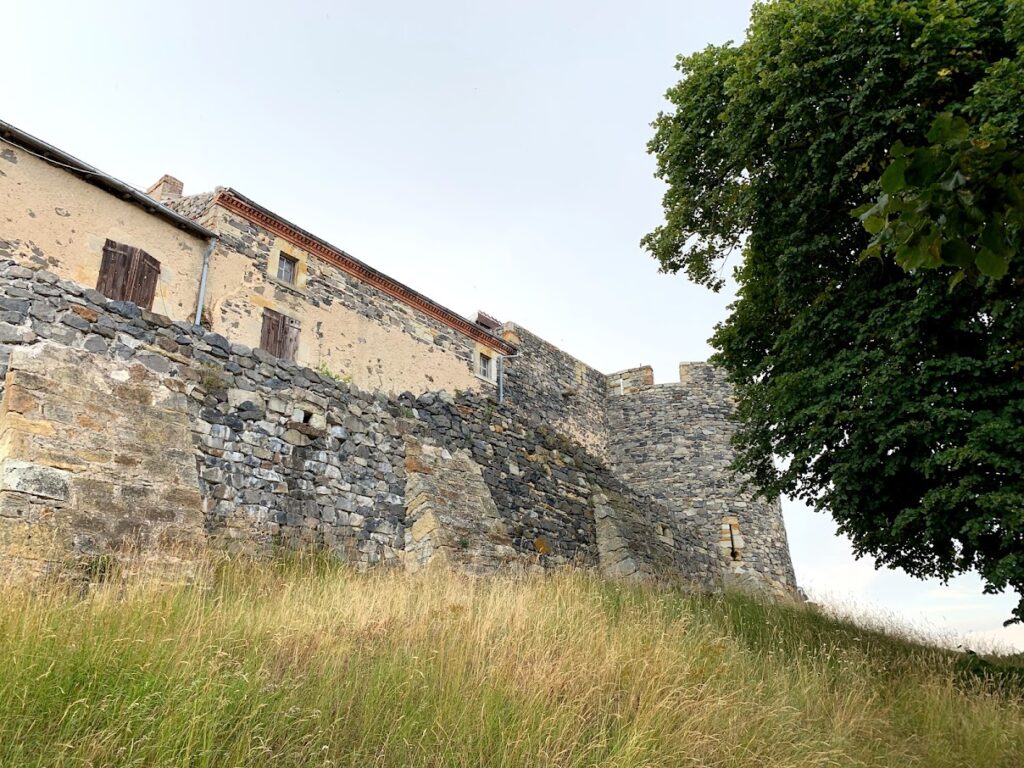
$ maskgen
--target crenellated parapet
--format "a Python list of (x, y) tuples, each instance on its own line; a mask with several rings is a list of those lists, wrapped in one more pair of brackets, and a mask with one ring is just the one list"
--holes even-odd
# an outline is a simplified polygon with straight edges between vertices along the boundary
[(729, 468), (734, 456), (730, 440), (735, 432), (732, 388), (722, 372), (706, 362), (681, 363), (678, 383), (654, 384), (648, 367), (609, 376), (608, 422), (610, 459), (617, 475), (634, 490), (646, 494), (669, 510), (677, 524), (693, 531), (702, 544), (718, 558), (727, 573), (744, 582), (766, 582), (780, 591), (794, 591), (796, 584), (779, 501), (758, 499)]

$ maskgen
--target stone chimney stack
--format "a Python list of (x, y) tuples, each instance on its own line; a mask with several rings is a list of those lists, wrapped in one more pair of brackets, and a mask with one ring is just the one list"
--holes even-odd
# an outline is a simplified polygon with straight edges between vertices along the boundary
[(153, 185), (147, 190), (147, 194), (157, 201), (162, 203), (176, 200), (181, 198), (183, 193), (183, 182), (172, 176), (165, 174)]

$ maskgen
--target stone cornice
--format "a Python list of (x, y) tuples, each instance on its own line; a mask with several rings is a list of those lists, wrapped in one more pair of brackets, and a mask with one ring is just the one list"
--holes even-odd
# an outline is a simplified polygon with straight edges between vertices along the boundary
[(340, 269), (369, 284), (441, 323), (502, 354), (513, 354), (516, 348), (505, 340), (498, 338), (463, 317), (365, 264), (355, 258), (281, 219), (230, 189), (218, 190), (213, 203), (237, 214)]

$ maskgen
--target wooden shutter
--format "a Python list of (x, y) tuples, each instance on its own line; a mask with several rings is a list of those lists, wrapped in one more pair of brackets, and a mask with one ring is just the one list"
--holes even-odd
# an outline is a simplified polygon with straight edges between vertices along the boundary
[(300, 327), (300, 321), (286, 316), (273, 310), (264, 308), (260, 348), (269, 353), (286, 360), (293, 361), (297, 352)]
[(111, 299), (130, 301), (147, 309), (152, 309), (156, 286), (160, 271), (160, 262), (141, 249), (107, 239), (104, 246), (97, 286), (97, 290)]
[(300, 329), (300, 321), (296, 319), (282, 316), (284, 322), (283, 331), (283, 347), (280, 357), (289, 361), (294, 361), (297, 353)]
[(107, 239), (103, 249), (103, 253), (97, 285), (97, 290), (108, 298), (115, 300), (123, 300), (125, 297), (129, 271), (132, 260), (132, 247)]
[(280, 357), (283, 338), (283, 329), (282, 325), (283, 315), (275, 311), (265, 308), (263, 312), (263, 318), (261, 334), (260, 348), (272, 355)]
[(160, 263), (147, 253), (139, 249), (131, 249), (134, 251), (128, 278), (127, 293), (127, 300), (147, 309), (152, 309), (158, 277), (160, 272)]

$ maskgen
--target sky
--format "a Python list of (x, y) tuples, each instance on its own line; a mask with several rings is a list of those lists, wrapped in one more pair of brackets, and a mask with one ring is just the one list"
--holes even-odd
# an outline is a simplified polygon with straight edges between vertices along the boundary
[[(714, 294), (677, 276), (662, 274), (638, 241), (661, 221), (661, 186), (645, 148), (666, 89), (673, 83), (675, 55), (743, 38), (751, 3), (737, 0), (489, 2), (193, 2), (9, 0), (4, 6), (5, 41), (0, 54), (0, 118), (144, 190), (165, 172), (184, 180), (186, 195), (226, 185), (447, 306), (467, 315), (481, 309), (503, 320), (515, 321), (605, 373), (650, 364), (659, 383), (676, 380), (678, 362), (707, 359), (712, 328), (727, 315), (730, 291)], [(1024, 627), (1001, 627), (1017, 598), (1011, 595), (983, 595), (981, 579), (967, 574), (944, 586), (857, 561), (829, 518), (784, 499), (784, 511), (798, 581), (815, 600), (915, 627), (954, 644), (1024, 650)]]

